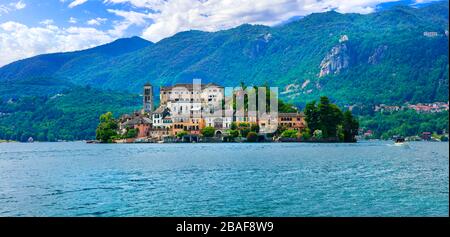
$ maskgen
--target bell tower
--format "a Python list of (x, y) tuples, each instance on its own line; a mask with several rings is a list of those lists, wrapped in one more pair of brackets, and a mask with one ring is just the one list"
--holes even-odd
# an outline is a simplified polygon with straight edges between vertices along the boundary
[(149, 82), (144, 85), (143, 104), (143, 112), (145, 113), (149, 113), (153, 112), (153, 88), (152, 86)]

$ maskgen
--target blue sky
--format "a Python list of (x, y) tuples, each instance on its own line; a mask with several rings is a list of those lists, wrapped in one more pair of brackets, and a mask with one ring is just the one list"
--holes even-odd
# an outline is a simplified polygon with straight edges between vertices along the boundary
[(316, 12), (335, 10), (342, 13), (357, 13), (366, 14), (397, 3), (415, 5), (429, 2), (434, 0), (262, 0), (0, 0), (0, 66), (17, 60), (44, 53), (70, 51), (84, 49), (109, 42), (119, 38), (128, 37), (136, 35), (155, 42), (180, 32), (193, 29), (207, 31), (214, 31), (232, 28), (245, 23), (273, 26), (287, 21)]
[[(10, 11), (6, 14), (0, 14), (0, 24), (9, 21), (19, 22), (30, 27), (40, 27), (45, 20), (51, 20), (54, 25), (61, 27), (94, 27), (100, 30), (108, 30), (113, 27), (114, 21), (122, 21), (124, 18), (108, 11), (108, 9), (113, 10), (132, 11), (148, 13), (149, 9), (138, 9), (129, 4), (116, 4), (106, 3), (101, 0), (89, 0), (80, 5), (70, 6), (73, 0), (26, 0), (16, 1), (0, 0), (0, 5), (9, 6)], [(143, 29), (153, 22), (150, 20), (139, 27), (130, 27), (125, 34), (128, 35), (140, 35)], [(13, 4), (22, 3), (25, 7), (22, 9), (14, 9)]]

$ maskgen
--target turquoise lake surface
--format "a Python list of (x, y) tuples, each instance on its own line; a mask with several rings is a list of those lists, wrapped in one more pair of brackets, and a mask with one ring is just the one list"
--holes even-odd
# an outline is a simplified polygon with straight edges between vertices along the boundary
[(353, 216), (449, 216), (449, 143), (412, 142), (405, 146), (394, 146), (392, 142), (361, 142), (354, 144), (272, 143), (256, 144), (87, 144), (80, 142), (62, 143), (0, 143), (0, 216), (298, 216), (302, 217), (317, 216), (344, 217)]

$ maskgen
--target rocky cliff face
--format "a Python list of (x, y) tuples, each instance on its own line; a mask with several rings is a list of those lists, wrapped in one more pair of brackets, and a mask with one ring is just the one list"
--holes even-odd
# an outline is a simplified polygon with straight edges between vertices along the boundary
[(340, 40), (341, 43), (340, 43), (332, 48), (329, 53), (325, 56), (320, 65), (320, 70), (319, 77), (323, 77), (330, 74), (338, 74), (344, 69), (348, 68), (350, 63), (350, 59), (348, 47), (345, 39), (344, 41)]
[(388, 46), (386, 45), (382, 45), (378, 47), (377, 48), (373, 53), (368, 59), (368, 63), (371, 64), (378, 64), (380, 61), (384, 56), (385, 52), (388, 48)]

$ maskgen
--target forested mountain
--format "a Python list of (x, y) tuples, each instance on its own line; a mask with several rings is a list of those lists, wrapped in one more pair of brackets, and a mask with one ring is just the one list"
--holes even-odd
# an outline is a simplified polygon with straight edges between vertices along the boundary
[(6, 102), (0, 102), (0, 139), (23, 141), (27, 141), (30, 136), (39, 141), (76, 140), (95, 139), (95, 129), (98, 123), (98, 119), (101, 114), (111, 111), (117, 116), (121, 114), (129, 113), (140, 109), (140, 97), (137, 95), (132, 95), (118, 92), (104, 91), (88, 87), (75, 87), (68, 89), (64, 89), (58, 94), (51, 96), (37, 96), (37, 95), (12, 99)]
[(365, 15), (331, 12), (312, 14), (301, 19), (281, 26), (272, 27), (245, 25), (232, 29), (212, 33), (197, 31), (183, 32), (154, 44), (139, 38), (123, 39), (110, 44), (83, 51), (39, 56), (13, 63), (0, 69), (0, 81), (35, 80), (44, 77), (52, 77), (72, 84), (87, 85), (98, 88), (134, 92), (139, 92), (143, 84), (148, 81), (156, 85), (166, 85), (178, 82), (188, 82), (194, 77), (228, 86), (238, 86), (241, 81), (247, 84), (262, 84), (267, 82), (271, 85), (280, 86), (286, 97), (293, 102), (304, 102), (321, 95), (328, 95), (334, 100), (343, 103), (369, 102), (374, 103), (390, 103), (448, 101), (448, 2), (439, 2), (420, 8), (398, 6), (387, 10)]
[(120, 39), (110, 43), (96, 47), (90, 49), (72, 52), (41, 55), (15, 62), (0, 68), (0, 83), (19, 84), (23, 84), (25, 80), (29, 84), (37, 83), (41, 85), (46, 85), (39, 81), (45, 77), (47, 82), (49, 77), (52, 77), (56, 80), (51, 80), (49, 86), (54, 86), (54, 81), (60, 81), (57, 83), (69, 84), (72, 80), (70, 75), (62, 75), (58, 72), (70, 70), (74, 68), (83, 68), (83, 67), (112, 59), (124, 54), (134, 52), (152, 44), (152, 43), (138, 37), (131, 37), (133, 38)]

